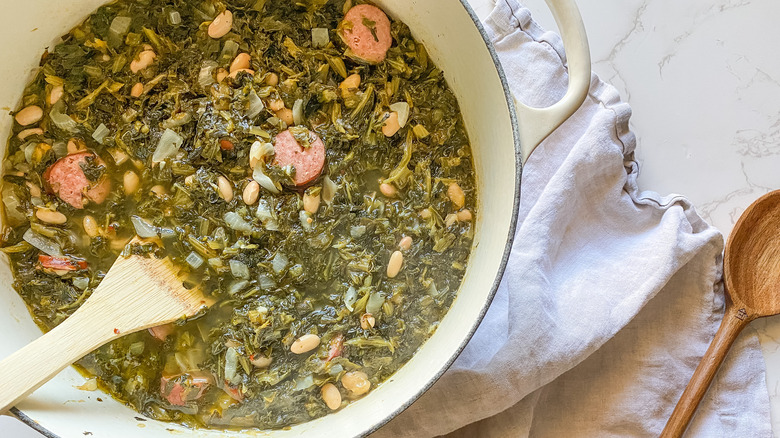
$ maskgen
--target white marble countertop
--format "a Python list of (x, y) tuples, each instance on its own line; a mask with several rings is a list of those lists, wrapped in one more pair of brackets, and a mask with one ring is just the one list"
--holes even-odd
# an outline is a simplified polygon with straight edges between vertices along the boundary
[[(773, 0), (578, 0), (590, 40), (594, 71), (618, 88), (623, 99), (629, 102), (633, 110), (631, 126), (639, 141), (636, 155), (641, 167), (639, 181), (640, 189), (687, 195), (704, 218), (727, 235), (740, 214), (751, 202), (770, 190), (780, 188), (780, 56), (776, 55), (780, 47), (780, 2)], [(780, 316), (756, 321), (751, 325), (758, 330), (767, 364), (767, 381), (772, 404), (772, 422), (776, 437), (780, 433)], [(0, 435), (22, 438), (42, 437), (14, 419), (0, 416)], [(556, 28), (543, 0), (525, 0), (538, 22), (548, 29)], [(494, 0), (469, 0), (481, 18), (490, 12)]]

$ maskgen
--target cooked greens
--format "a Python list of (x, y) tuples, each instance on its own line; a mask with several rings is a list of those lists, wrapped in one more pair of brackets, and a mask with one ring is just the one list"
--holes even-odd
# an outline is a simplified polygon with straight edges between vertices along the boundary
[[(403, 365), (436, 328), (457, 293), (472, 244), (476, 196), (470, 147), (455, 98), (424, 48), (401, 21), (391, 22), (392, 45), (383, 61), (373, 64), (360, 60), (341, 39), (338, 32), (364, 25), (379, 43), (380, 23), (368, 18), (356, 23), (341, 21), (355, 2), (339, 0), (120, 0), (100, 8), (42, 57), (40, 71), (26, 89), (3, 165), (2, 199), (5, 209), (2, 249), (11, 261), (16, 287), (41, 327), (48, 330), (63, 321), (87, 299), (120, 253), (171, 258), (218, 303), (197, 317), (124, 337), (86, 356), (78, 365), (116, 398), (152, 418), (196, 426), (278, 428), (316, 418), (361, 397)], [(282, 145), (301, 146), (290, 155), (293, 164), (284, 164)], [(127, 244), (135, 235), (145, 239), (141, 245)], [(323, 144), (324, 170), (316, 163)], [(304, 172), (315, 177), (301, 184)]]

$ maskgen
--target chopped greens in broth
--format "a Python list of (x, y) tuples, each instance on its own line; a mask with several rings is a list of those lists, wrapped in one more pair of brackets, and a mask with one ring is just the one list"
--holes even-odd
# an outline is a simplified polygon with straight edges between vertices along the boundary
[[(86, 356), (77, 365), (117, 399), (152, 418), (195, 426), (280, 428), (322, 416), (364, 396), (403, 365), (435, 330), (457, 293), (472, 245), (476, 195), (470, 147), (456, 100), (439, 71), (403, 23), (389, 20), (379, 8), (356, 0), (120, 0), (101, 7), (42, 56), (40, 71), (25, 89), (3, 165), (2, 199), (5, 212), (2, 249), (10, 259), (17, 289), (42, 329), (50, 329), (63, 321), (87, 299), (120, 253), (171, 258), (218, 303), (196, 317), (122, 337)], [(136, 235), (144, 239), (142, 244), (128, 244)]]

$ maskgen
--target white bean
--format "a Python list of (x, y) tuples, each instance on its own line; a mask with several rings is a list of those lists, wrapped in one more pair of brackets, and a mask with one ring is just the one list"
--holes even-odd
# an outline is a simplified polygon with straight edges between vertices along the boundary
[(244, 189), (242, 197), (243, 201), (248, 205), (252, 205), (257, 201), (259, 196), (260, 186), (257, 182), (253, 180), (248, 183)]
[(26, 107), (21, 110), (15, 115), (15, 119), (19, 124), (23, 126), (27, 126), (37, 122), (41, 120), (43, 116), (43, 112), (42, 108), (36, 105), (31, 105)]
[(265, 79), (266, 84), (271, 86), (275, 86), (279, 83), (279, 78), (277, 74), (272, 72), (268, 73)]
[(231, 73), (240, 70), (244, 70), (249, 69), (250, 65), (251, 58), (248, 53), (239, 53), (234, 59), (230, 65), (229, 69)]
[(250, 361), (255, 367), (260, 368), (266, 368), (272, 363), (272, 359), (261, 354), (255, 354), (250, 357)]
[(64, 89), (62, 85), (58, 86), (56, 86), (52, 88), (49, 94), (48, 101), (49, 105), (53, 105), (55, 104), (60, 100), (64, 93)]
[(223, 176), (219, 176), (217, 182), (218, 187), (220, 196), (227, 202), (231, 202), (233, 198), (233, 188), (231, 182), (227, 178)]
[(382, 125), (382, 130), (383, 134), (387, 137), (391, 137), (397, 133), (400, 129), (400, 125), (397, 112), (393, 111), (389, 115), (385, 121), (383, 127)]
[(319, 208), (321, 197), (319, 194), (315, 196), (305, 193), (303, 196), (303, 206), (305, 211), (311, 214), (315, 214)]
[(394, 198), (397, 194), (397, 190), (393, 185), (386, 183), (381, 183), (379, 189), (380, 187), (380, 192), (385, 196), (389, 198)]
[(23, 140), (28, 137), (32, 135), (42, 135), (44, 131), (40, 128), (28, 128), (30, 129), (25, 129), (21, 131), (17, 134), (17, 137), (21, 140)]
[(133, 171), (128, 171), (124, 173), (123, 178), (124, 191), (126, 195), (130, 195), (134, 194), (137, 190), (139, 186), (140, 180), (139, 176)]
[(360, 321), (361, 327), (363, 330), (367, 330), (374, 327), (376, 321), (374, 316), (370, 313), (364, 313), (361, 317)]
[(144, 88), (144, 87), (143, 83), (139, 82), (137, 82), (131, 89), (130, 93), (131, 97), (136, 98), (140, 97), (143, 92)]
[(448, 186), (447, 194), (449, 198), (458, 208), (462, 208), (465, 204), (465, 194), (462, 189), (457, 183), (453, 182)]
[(31, 197), (36, 198), (40, 198), (42, 194), (41, 190), (39, 186), (35, 184), (30, 182), (26, 182), (26, 184), (29, 190)]
[(457, 219), (464, 222), (471, 221), (473, 217), (472, 214), (469, 209), (463, 209), (457, 213)]
[(341, 395), (338, 389), (333, 383), (327, 383), (321, 387), (321, 396), (323, 400), (330, 410), (334, 410), (338, 409), (341, 405), (342, 399)]
[(132, 73), (136, 73), (146, 68), (151, 65), (156, 57), (155, 51), (150, 50), (145, 50), (138, 54), (137, 58), (130, 62), (130, 69)]
[(230, 72), (229, 77), (235, 79), (239, 73), (244, 72), (249, 73), (247, 74), (254, 75), (256, 71), (246, 68), (248, 69), (240, 69)]
[(388, 263), (387, 270), (387, 276), (390, 278), (395, 278), (400, 271), (403, 263), (403, 254), (399, 251), (394, 251), (391, 255)]
[(371, 384), (366, 373), (359, 371), (351, 371), (343, 374), (341, 381), (343, 387), (355, 395), (360, 395), (364, 394), (370, 390)]
[(152, 187), (151, 187), (150, 191), (160, 198), (164, 197), (167, 193), (167, 191), (164, 186), (158, 184)]
[(452, 226), (454, 224), (458, 221), (458, 215), (455, 213), (449, 213), (445, 218), (445, 226), (448, 227)]
[(81, 139), (72, 138), (68, 141), (67, 146), (67, 153), (69, 154), (73, 154), (86, 149), (86, 146)]
[(220, 67), (217, 71), (216, 75), (216, 79), (218, 83), (221, 83), (228, 75), (228, 71)]
[(67, 217), (63, 214), (57, 211), (53, 210), (45, 209), (41, 208), (36, 210), (36, 217), (43, 222), (51, 224), (55, 224), (59, 225), (67, 222)]
[(99, 228), (96, 221), (94, 217), (90, 215), (86, 215), (83, 219), (83, 227), (86, 233), (89, 237), (94, 238), (99, 235)]
[(413, 242), (413, 240), (411, 236), (404, 236), (399, 243), (399, 248), (403, 251), (407, 251), (412, 248), (411, 247)]
[(294, 341), (290, 348), (291, 353), (300, 354), (305, 353), (314, 349), (320, 344), (320, 337), (315, 334), (306, 334)]
[(225, 11), (216, 16), (214, 20), (209, 24), (208, 29), (208, 35), (212, 38), (217, 39), (222, 37), (228, 33), (232, 27), (233, 21), (233, 13), (229, 10), (225, 10)]

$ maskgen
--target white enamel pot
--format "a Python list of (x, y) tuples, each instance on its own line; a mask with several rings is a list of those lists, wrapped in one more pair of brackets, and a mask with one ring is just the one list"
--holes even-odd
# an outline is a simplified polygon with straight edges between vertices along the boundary
[[(173, 424), (144, 419), (136, 412), (100, 392), (88, 392), (76, 389), (85, 379), (72, 368), (66, 369), (9, 412), (47, 436), (74, 438), (87, 435), (96, 438), (191, 436), (195, 437), (252, 436), (277, 437), (362, 436), (374, 431), (406, 408), (437, 380), (462, 350), (484, 316), (498, 285), (508, 258), (515, 229), (522, 163), (540, 142), (576, 110), (585, 98), (590, 80), (590, 60), (585, 32), (574, 0), (547, 0), (561, 29), (569, 66), (569, 90), (561, 101), (549, 108), (533, 109), (514, 101), (508, 88), (504, 73), (481, 25), (465, 0), (375, 0), (389, 15), (406, 23), (416, 38), (425, 44), (432, 58), (441, 69), (458, 99), (473, 149), (479, 200), (474, 246), (459, 294), (435, 333), (406, 365), (362, 399), (333, 414), (285, 430), (271, 431), (237, 431), (191, 430)], [(43, 51), (106, 0), (28, 1), (8, 1), (3, 5), (5, 20), (0, 29), (0, 106), (7, 112), (18, 107), (25, 83), (31, 79)], [(0, 360), (40, 335), (23, 302), (12, 287), (13, 280), (6, 258), (0, 264)], [(8, 114), (0, 117), (0, 139), (2, 156), (13, 120)]]

